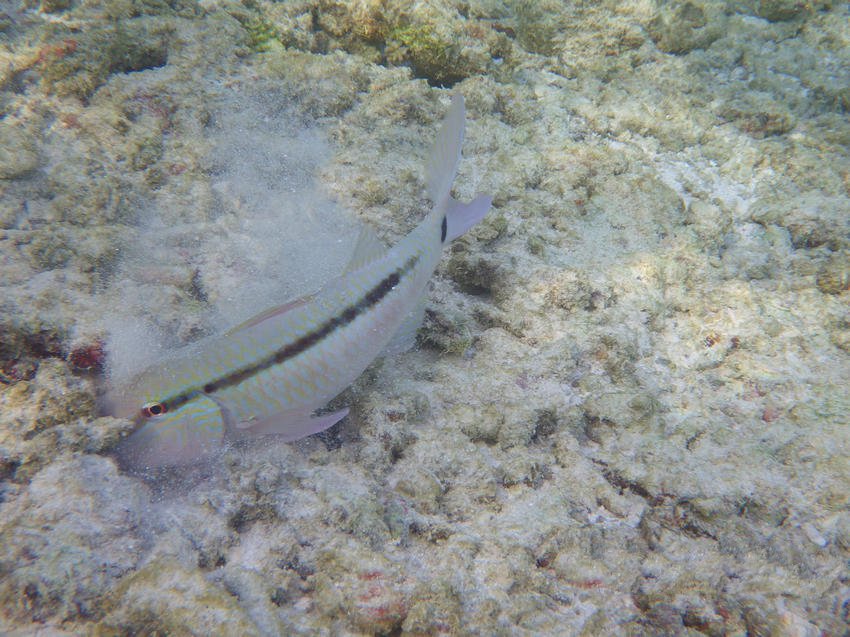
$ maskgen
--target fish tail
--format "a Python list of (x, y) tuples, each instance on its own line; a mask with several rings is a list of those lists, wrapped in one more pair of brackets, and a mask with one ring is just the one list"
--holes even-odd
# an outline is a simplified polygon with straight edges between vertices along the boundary
[(487, 213), (492, 202), (492, 196), (480, 195), (470, 203), (459, 203), (449, 195), (457, 171), (464, 136), (465, 118), (465, 108), (463, 95), (455, 94), (433, 146), (426, 165), (428, 193), (434, 205), (435, 211), (440, 211), (445, 219), (443, 241), (448, 242), (458, 237), (480, 221)]
[(479, 222), (489, 211), (492, 201), (492, 196), (484, 194), (478, 196), (469, 203), (459, 202), (450, 197), (447, 203), (445, 212), (446, 224), (446, 242), (450, 242), (464, 233)]
[(451, 104), (432, 147), (426, 164), (427, 186), (429, 196), (436, 209), (442, 207), (448, 199), (451, 188), (455, 178), (461, 154), (461, 149), (464, 135), (465, 113), (464, 99), (462, 95), (456, 93), (452, 98)]

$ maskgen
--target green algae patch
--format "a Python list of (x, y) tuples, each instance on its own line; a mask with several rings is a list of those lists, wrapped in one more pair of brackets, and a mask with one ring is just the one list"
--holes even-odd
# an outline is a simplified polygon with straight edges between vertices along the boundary
[(255, 52), (265, 52), (271, 50), (275, 44), (281, 45), (280, 35), (277, 29), (272, 23), (261, 16), (250, 18), (243, 26), (247, 32), (248, 46)]
[(430, 84), (449, 86), (463, 79), (496, 69), (501, 59), (509, 55), (511, 48), (509, 38), (482, 21), (470, 19), (447, 4), (438, 3), (407, 6), (399, 6), (382, 2), (352, 2), (328, 0), (313, 7), (303, 3), (263, 3), (247, 2), (240, 6), (230, 6), (227, 10), (242, 26), (247, 35), (247, 46), (252, 52), (263, 53), (282, 48), (325, 54), (337, 51), (344, 51), (363, 61), (382, 64), (389, 67), (409, 67), (417, 77), (427, 79)]
[(453, 41), (441, 39), (432, 25), (424, 24), (422, 25), (408, 25), (392, 30), (387, 39), (391, 50), (388, 55), (390, 59), (398, 63), (406, 60), (411, 63), (416, 75), (440, 83), (452, 84), (461, 78), (451, 66), (451, 61), (456, 58), (455, 45)]
[(530, 52), (546, 55), (552, 55), (558, 51), (560, 36), (565, 26), (562, 15), (564, 11), (564, 4), (556, 0), (544, 0), (532, 2), (517, 2), (515, 8), (516, 30), (516, 37), (520, 45)]
[(747, 0), (740, 5), (745, 9), (752, 12), (753, 14), (772, 22), (781, 22), (797, 20), (805, 17), (815, 12), (830, 8), (834, 4), (829, 0), (811, 0), (807, 1), (799, 0)]
[(409, 20), (402, 20), (387, 34), (385, 50), (386, 62), (391, 65), (409, 65), (416, 77), (424, 78), (433, 86), (450, 86), (466, 78), (485, 73), (493, 64), (493, 60), (505, 56), (509, 48), (503, 36), (480, 25), (473, 25), (456, 17), (441, 16), (437, 17), (425, 14), (412, 16)]

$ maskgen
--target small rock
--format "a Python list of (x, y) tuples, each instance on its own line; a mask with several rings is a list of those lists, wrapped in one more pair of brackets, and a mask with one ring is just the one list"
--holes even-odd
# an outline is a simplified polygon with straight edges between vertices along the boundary
[(0, 179), (15, 179), (20, 178), (33, 171), (38, 167), (39, 161), (34, 142), (26, 133), (10, 124), (1, 124), (0, 129)]
[(819, 271), (817, 275), (817, 286), (823, 293), (836, 295), (848, 290), (850, 290), (850, 252), (846, 251), (841, 251), (832, 255)]
[(121, 581), (110, 597), (112, 609), (102, 623), (103, 627), (122, 634), (150, 634), (191, 635), (202, 634), (241, 637), (258, 636), (262, 633), (241, 607), (238, 599), (225, 590), (209, 582), (197, 571), (189, 571), (173, 561), (159, 558)]

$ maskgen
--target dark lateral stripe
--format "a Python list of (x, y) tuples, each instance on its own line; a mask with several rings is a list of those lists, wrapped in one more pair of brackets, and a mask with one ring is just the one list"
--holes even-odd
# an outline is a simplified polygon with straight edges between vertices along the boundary
[(441, 243), (445, 243), (446, 238), (447, 234), (447, 218), (444, 214), (441, 225)]
[(211, 393), (224, 388), (239, 384), (255, 374), (293, 358), (315, 345), (338, 329), (348, 325), (383, 299), (416, 265), (419, 259), (419, 255), (413, 255), (399, 268), (387, 276), (370, 290), (357, 302), (347, 307), (338, 315), (329, 319), (314, 330), (308, 333), (256, 363), (206, 383), (202, 388), (192, 388), (168, 399), (164, 403), (168, 410), (174, 410), (185, 404), (201, 393)]

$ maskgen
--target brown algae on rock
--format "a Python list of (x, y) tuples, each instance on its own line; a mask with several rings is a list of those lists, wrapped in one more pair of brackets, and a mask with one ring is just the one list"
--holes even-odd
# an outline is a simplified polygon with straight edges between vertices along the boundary
[[(514, 634), (844, 634), (848, 628), (850, 533), (848, 398), (850, 335), (847, 276), (850, 187), (847, 13), (840, 3), (755, 2), (583, 5), (543, 2), (252, 2), (163, 3), (112, 1), (101, 3), (29, 2), (0, 16), (0, 415), (0, 632), (349, 635)], [(345, 394), (353, 413), (341, 427), (291, 445), (265, 441), (229, 449), (220, 463), (146, 476), (121, 472), (109, 453), (132, 423), (97, 416), (97, 343), (105, 343), (108, 374), (239, 322), (239, 311), (289, 285), (304, 291), (347, 259), (345, 214), (370, 224), (388, 244), (416, 225), (426, 207), (420, 163), (449, 96), (440, 83), (466, 96), (467, 133), (455, 197), (494, 192), (493, 218), (454, 246), (434, 278), (418, 349), (377, 363)], [(316, 264), (313, 256), (339, 240), (335, 264)], [(334, 217), (328, 193), (348, 212)]]

